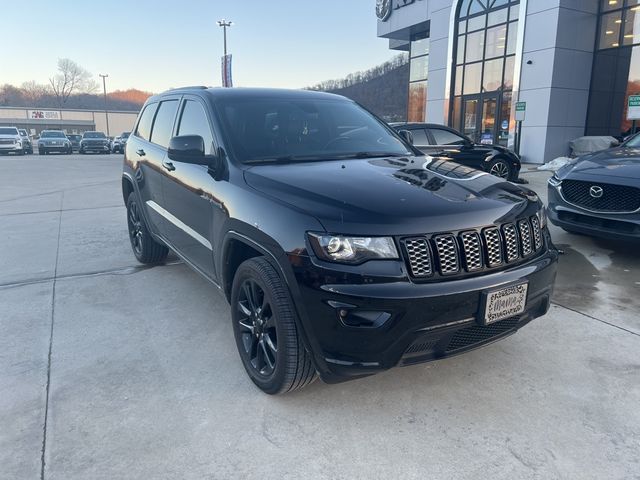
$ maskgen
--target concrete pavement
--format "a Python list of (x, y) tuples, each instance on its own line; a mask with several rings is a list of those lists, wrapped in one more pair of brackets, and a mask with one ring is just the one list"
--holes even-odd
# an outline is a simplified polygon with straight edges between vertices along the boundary
[[(553, 238), (564, 250), (552, 311), (508, 339), (468, 354), (435, 363), (392, 370), (381, 375), (334, 386), (317, 383), (296, 394), (273, 398), (260, 393), (246, 376), (236, 352), (226, 301), (210, 284), (172, 257), (166, 266), (142, 268), (130, 252), (120, 189), (121, 156), (0, 157), (4, 172), (0, 178), (0, 479), (188, 478), (345, 479), (370, 478), (640, 479), (640, 261), (634, 248), (567, 234), (552, 227)], [(523, 173), (535, 190), (545, 197), (547, 173)]]

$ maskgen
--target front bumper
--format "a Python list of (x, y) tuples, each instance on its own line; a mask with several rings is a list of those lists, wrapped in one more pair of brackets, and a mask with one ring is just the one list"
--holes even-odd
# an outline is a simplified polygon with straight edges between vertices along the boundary
[(70, 146), (66, 145), (57, 145), (59, 144), (53, 145), (42, 144), (38, 146), (39, 151), (40, 150), (45, 150), (49, 152), (65, 152), (69, 151)]
[[(299, 289), (299, 297), (296, 301), (307, 339), (321, 377), (328, 384), (373, 374), (397, 366), (407, 365), (449, 357), (486, 344), (513, 333), (533, 319), (546, 313), (549, 307), (555, 279), (558, 253), (552, 248), (527, 262), (506, 270), (476, 277), (422, 284), (412, 283), (406, 279), (385, 283), (375, 283), (363, 276), (360, 283), (338, 284), (339, 279), (350, 277), (318, 268), (309, 258), (294, 269)], [(526, 281), (529, 285), (525, 310), (521, 315), (485, 326), (480, 323), (484, 292)], [(355, 326), (351, 318), (372, 318), (372, 324)], [(348, 311), (348, 317), (341, 317), (340, 310)], [(546, 244), (552, 245), (545, 229)], [(323, 282), (333, 279), (333, 283)]]
[(568, 230), (603, 238), (621, 240), (640, 240), (640, 212), (616, 214), (592, 212), (570, 204), (565, 201), (556, 187), (548, 185), (548, 212), (549, 220), (555, 225)]
[(6, 153), (13, 152), (19, 152), (23, 150), (23, 149), (22, 145), (18, 144), (0, 144), (0, 152)]
[(106, 145), (80, 145), (79, 150), (83, 152), (107, 152), (111, 151), (109, 145), (105, 144)]

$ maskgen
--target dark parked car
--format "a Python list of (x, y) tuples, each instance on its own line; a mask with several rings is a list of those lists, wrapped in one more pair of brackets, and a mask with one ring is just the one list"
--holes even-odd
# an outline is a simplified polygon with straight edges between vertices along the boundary
[(62, 130), (45, 130), (42, 131), (38, 140), (38, 151), (39, 155), (46, 155), (54, 152), (72, 154), (72, 148), (71, 143)]
[(19, 131), (22, 141), (23, 151), (28, 154), (33, 154), (33, 145), (30, 137), (26, 129), (19, 129)]
[(551, 221), (567, 231), (614, 239), (640, 240), (640, 136), (633, 136), (621, 146), (579, 157), (559, 170), (550, 178), (548, 186), (549, 212)]
[(109, 140), (103, 132), (93, 131), (88, 131), (83, 134), (80, 144), (79, 153), (84, 154), (93, 152), (96, 153), (110, 153), (110, 147)]
[(80, 149), (80, 142), (82, 138), (82, 135), (78, 134), (67, 134), (67, 137), (71, 143), (73, 152), (74, 151), (79, 151)]
[(451, 128), (442, 125), (421, 123), (393, 123), (392, 125), (397, 131), (408, 130), (411, 134), (414, 146), (427, 155), (449, 158), (458, 163), (483, 170), (496, 176), (513, 181), (517, 181), (521, 166), (520, 158), (515, 153), (500, 145), (493, 145), (477, 144), (461, 133)]
[(136, 258), (143, 263), (162, 262), (170, 249), (222, 291), (230, 303), (232, 325), (241, 361), (253, 382), (270, 395), (294, 390), (310, 383), (317, 373), (329, 383), (370, 375), (398, 365), (408, 365), (454, 355), (507, 336), (548, 310), (556, 273), (557, 252), (551, 243), (541, 202), (533, 191), (450, 161), (424, 158), (383, 122), (346, 98), (321, 92), (256, 89), (211, 89), (191, 87), (153, 96), (146, 102), (126, 146), (122, 184), (130, 241)]

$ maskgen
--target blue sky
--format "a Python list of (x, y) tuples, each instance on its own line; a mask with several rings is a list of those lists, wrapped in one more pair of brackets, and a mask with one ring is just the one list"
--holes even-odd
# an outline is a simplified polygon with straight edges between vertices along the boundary
[(99, 80), (98, 73), (108, 73), (107, 90), (135, 88), (157, 92), (176, 86), (201, 84), (220, 85), (220, 58), (223, 49), (222, 30), (215, 22), (223, 17), (236, 23), (228, 32), (229, 51), (234, 55), (234, 85), (239, 86), (261, 86), (299, 88), (377, 65), (392, 57), (395, 52), (388, 50), (387, 41), (376, 37), (375, 1), (371, 0), (184, 0), (170, 2), (165, 0), (116, 0), (110, 1), (30, 0), (25, 8), (17, 8), (10, 16), (27, 17), (28, 22), (4, 21), (0, 30), (0, 44), (4, 45), (0, 73), (0, 83), (20, 84), (33, 79), (44, 84), (55, 71), (57, 59), (61, 57), (71, 58), (88, 70)]

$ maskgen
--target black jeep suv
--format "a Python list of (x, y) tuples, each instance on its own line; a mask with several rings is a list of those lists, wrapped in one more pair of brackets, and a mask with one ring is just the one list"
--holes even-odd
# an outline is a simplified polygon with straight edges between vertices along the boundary
[(193, 87), (168, 91), (148, 99), (126, 144), (122, 185), (131, 244), (136, 258), (143, 263), (162, 263), (170, 249), (222, 291), (231, 305), (232, 328), (243, 365), (254, 383), (268, 394), (282, 393), (308, 385), (318, 375), (329, 384), (368, 375), (399, 365), (407, 365), (457, 354), (509, 335), (548, 310), (556, 273), (557, 253), (550, 240), (543, 206), (534, 192), (488, 174), (449, 161), (423, 156), (390, 127), (347, 98), (318, 92), (257, 89), (212, 89)]

